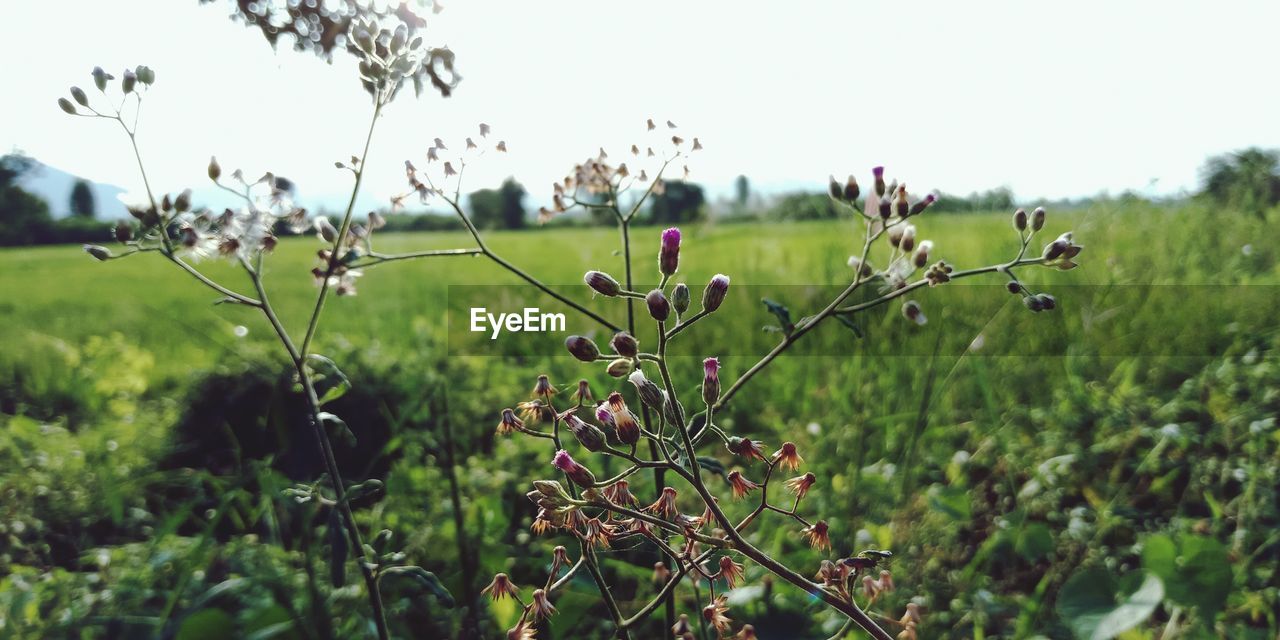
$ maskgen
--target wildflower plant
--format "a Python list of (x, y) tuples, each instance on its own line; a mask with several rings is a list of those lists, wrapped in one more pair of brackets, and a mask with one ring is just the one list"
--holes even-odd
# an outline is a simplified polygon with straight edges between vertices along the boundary
[[(528, 397), (497, 411), (497, 434), (548, 441), (548, 477), (534, 480), (527, 495), (539, 508), (531, 530), (571, 542), (576, 552), (555, 545), (547, 578), (526, 603), (509, 575), (499, 573), (481, 593), (493, 599), (514, 598), (522, 611), (508, 638), (534, 638), (538, 625), (555, 623), (557, 592), (584, 569), (595, 583), (618, 638), (627, 638), (661, 608), (673, 637), (696, 638), (695, 627), (718, 637), (755, 638), (754, 627), (732, 617), (726, 592), (771, 573), (846, 616), (845, 630), (856, 626), (876, 638), (915, 638), (922, 621), (919, 605), (908, 603), (900, 616), (875, 608), (897, 585), (883, 563), (893, 554), (872, 548), (846, 558), (832, 556), (832, 539), (845, 540), (854, 527), (838, 514), (815, 514), (804, 507), (807, 496), (823, 489), (823, 479), (805, 469), (805, 456), (791, 441), (774, 445), (725, 429), (715, 418), (753, 378), (798, 341), (832, 317), (839, 321), (896, 303), (907, 322), (926, 323), (924, 307), (911, 296), (962, 278), (1001, 274), (1031, 312), (1054, 310), (1058, 301), (1021, 283), (1015, 271), (1032, 266), (1072, 269), (1081, 250), (1068, 232), (1050, 241), (1037, 256), (1027, 254), (1047, 221), (1043, 209), (1012, 215), (1020, 249), (1008, 262), (961, 270), (938, 258), (939, 250), (916, 226), (935, 196), (913, 194), (875, 168), (866, 193), (854, 178), (829, 183), (829, 193), (864, 231), (845, 287), (819, 310), (792, 323), (787, 309), (779, 309), (781, 338), (768, 353), (723, 384), (725, 368), (715, 354), (706, 354), (699, 371), (675, 371), (669, 346), (723, 307), (732, 277), (718, 273), (704, 285), (697, 301), (688, 283), (676, 282), (685, 236), (673, 226), (656, 237), (657, 287), (641, 292), (633, 262), (632, 228), (649, 197), (663, 192), (665, 176), (703, 147), (699, 138), (683, 136), (674, 122), (645, 122), (647, 140), (612, 156), (601, 148), (552, 186), (551, 205), (538, 212), (542, 222), (574, 209), (589, 209), (615, 220), (620, 234), (621, 278), (599, 268), (584, 272), (584, 283), (597, 295), (614, 300), (625, 310), (626, 321), (617, 324), (551, 287), (491, 249), (459, 202), (467, 163), (508, 148), (485, 123), (462, 142), (434, 139), (422, 159), (404, 163), (408, 190), (391, 201), (394, 209), (412, 198), (443, 201), (458, 215), (475, 246), (394, 254), (377, 252), (374, 233), (384, 224), (377, 212), (358, 222), (353, 215), (376, 125), (382, 112), (408, 83), (423, 91), (427, 82), (446, 97), (457, 82), (451, 52), (426, 46), (421, 36), (390, 13), (352, 19), (347, 39), (360, 60), (360, 82), (372, 99), (372, 116), (363, 152), (333, 164), (352, 178), (351, 200), (337, 224), (294, 205), (292, 182), (269, 171), (254, 180), (211, 159), (206, 171), (213, 185), (238, 197), (240, 207), (217, 213), (198, 207), (188, 189), (172, 195), (154, 193), (137, 145), (138, 109), (157, 76), (144, 65), (115, 76), (96, 67), (92, 74), (98, 97), (75, 87), (57, 103), (68, 114), (117, 122), (130, 141), (148, 198), (129, 209), (135, 221), (116, 228), (117, 251), (93, 244), (84, 249), (102, 262), (153, 252), (217, 294), (219, 302), (258, 309), (273, 329), (294, 371), (322, 456), (326, 477), (288, 490), (294, 500), (315, 502), (328, 511), (336, 584), (350, 561), (362, 576), (377, 637), (390, 638), (379, 584), (386, 578), (416, 580), (447, 603), (452, 598), (430, 571), (404, 564), (404, 555), (390, 548), (390, 531), (375, 534), (368, 545), (350, 504), (382, 493), (380, 481), (342, 478), (331, 441), (347, 425), (324, 407), (352, 385), (336, 362), (312, 350), (329, 294), (354, 295), (364, 269), (418, 258), (481, 255), (612, 333), (606, 349), (583, 335), (565, 340), (566, 351), (585, 364), (603, 367), (617, 383), (614, 389), (592, 390), (584, 380), (566, 399), (547, 376), (538, 376)], [(315, 304), (300, 338), (286, 330), (265, 287), (263, 267), (283, 231), (314, 230), (320, 244), (311, 278), (317, 289)], [(648, 602), (625, 612), (613, 595), (599, 553), (625, 543), (649, 546), (660, 558), (652, 570), (657, 585)], [(756, 546), (757, 521), (777, 517), (814, 550), (809, 566), (789, 566)], [(252, 289), (242, 290), (207, 277), (194, 264), (215, 258), (240, 266)], [(615, 476), (601, 477), (590, 469), (596, 456), (616, 457), (628, 466)], [(699, 603), (696, 611), (677, 611), (675, 592), (687, 586)], [(655, 325), (657, 344), (644, 346), (635, 337), (642, 321)], [(864, 302), (849, 303), (850, 296), (867, 286), (877, 294)], [(683, 397), (678, 390), (697, 385), (701, 393)], [(711, 479), (723, 475), (724, 491)]]

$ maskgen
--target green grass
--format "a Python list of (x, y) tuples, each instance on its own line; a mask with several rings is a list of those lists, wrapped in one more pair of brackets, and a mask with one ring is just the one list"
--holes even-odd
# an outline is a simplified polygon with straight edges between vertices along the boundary
[[(1187, 629), (1218, 630), (1275, 635), (1276, 621), (1250, 613), (1276, 606), (1275, 547), (1265, 536), (1278, 523), (1273, 484), (1259, 480), (1276, 469), (1273, 288), (1280, 276), (1266, 221), (1192, 206), (1164, 209), (1129, 201), (1049, 216), (1044, 242), (1069, 228), (1086, 249), (1072, 273), (1023, 268), (1019, 279), (1060, 299), (1060, 311), (1031, 315), (993, 274), (918, 293), (931, 323), (911, 328), (892, 305), (866, 314), (862, 340), (832, 321), (753, 381), (718, 421), (732, 433), (797, 444), (823, 487), (804, 506), (805, 513), (830, 520), (838, 554), (876, 545), (895, 549), (899, 593), (882, 606), (891, 614), (912, 596), (924, 599), (927, 637), (1012, 637), (1033, 631), (1064, 638), (1068, 622), (1055, 615), (1054, 600), (1078, 565), (1127, 572), (1141, 565), (1141, 543), (1153, 535), (1203, 535), (1250, 559), (1233, 570), (1227, 601), (1169, 600), (1146, 627), (1158, 630), (1176, 605)], [(384, 453), (390, 498), (366, 519), (371, 528), (393, 528), (413, 559), (437, 571), (456, 595), (462, 590), (456, 539), (470, 539), (482, 574), (504, 569), (528, 585), (555, 541), (525, 541), (529, 514), (521, 496), (529, 479), (545, 472), (549, 451), (540, 443), (492, 436), (497, 411), (524, 398), (536, 374), (547, 371), (563, 387), (585, 376), (599, 395), (616, 386), (603, 372), (560, 355), (560, 335), (503, 347), (502, 357), (446, 356), (475, 346), (446, 333), (446, 310), (477, 298), (450, 285), (519, 284), (518, 279), (482, 257), (449, 257), (388, 264), (367, 270), (355, 298), (330, 299), (317, 344), (369, 391), (367, 415), (344, 414), (348, 422), (384, 420), (396, 434)], [(146, 469), (149, 457), (161, 458), (169, 429), (209, 385), (211, 370), (233, 381), (264, 361), (284, 363), (269, 328), (253, 309), (211, 304), (217, 296), (153, 254), (98, 264), (74, 246), (0, 251), (0, 341), (0, 395), (5, 411), (39, 419), (15, 419), (0, 465), (48, 470), (29, 450), (40, 442), (39, 421), (72, 426), (46, 442), (52, 455), (83, 447), (102, 455), (104, 434), (136, 446), (127, 464)], [(696, 357), (727, 354), (723, 376), (732, 380), (777, 336), (759, 330), (772, 320), (757, 298), (778, 299), (798, 318), (818, 309), (803, 285), (837, 288), (851, 276), (845, 262), (861, 236), (851, 221), (787, 224), (708, 224), (686, 228), (679, 275), (696, 293), (714, 273), (730, 274), (736, 299), (683, 336), (674, 366), (680, 392), (693, 394), (701, 377)], [(485, 235), (497, 253), (621, 324), (626, 316), (618, 301), (592, 299), (580, 278), (587, 268), (623, 274), (616, 230), (575, 228)], [(921, 217), (921, 237), (936, 242), (936, 255), (961, 269), (1008, 260), (1018, 247), (1006, 213)], [(316, 295), (309, 276), (319, 241), (307, 237), (285, 240), (268, 261), (267, 284), (290, 331), (301, 333)], [(835, 621), (786, 588), (777, 587), (777, 611), (743, 603), (730, 616), (781, 633), (831, 634)], [(116, 531), (131, 531), (127, 506), (158, 511), (155, 485), (175, 481), (159, 469), (124, 494), (102, 487)], [(467, 531), (456, 532), (440, 459), (443, 420), (456, 432)], [(798, 542), (790, 524), (778, 520), (754, 533), (756, 543), (810, 573), (820, 558)], [(28, 473), (0, 471), (0, 488), (15, 495), (6, 517), (54, 520)], [(471, 246), (463, 233), (392, 234), (375, 240), (382, 253)], [(646, 555), (613, 553), (620, 595), (630, 607), (644, 598)], [(658, 229), (634, 230), (638, 287), (654, 280)], [(595, 632), (589, 587), (581, 586), (559, 603), (584, 638)], [(245, 292), (249, 283), (228, 264), (199, 264), (209, 276)], [(77, 464), (57, 486), (92, 485), (93, 465)], [(69, 519), (88, 517), (96, 492), (62, 505)], [(601, 332), (571, 315), (570, 331)], [(967, 349), (981, 333), (985, 350)]]

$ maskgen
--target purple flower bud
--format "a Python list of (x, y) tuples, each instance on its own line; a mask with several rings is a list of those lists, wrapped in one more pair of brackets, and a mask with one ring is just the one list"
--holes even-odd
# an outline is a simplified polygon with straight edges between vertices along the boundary
[(1038, 231), (1042, 229), (1045, 223), (1046, 213), (1043, 207), (1037, 207), (1033, 212), (1031, 226), (1033, 231)]
[(846, 201), (852, 202), (856, 201), (860, 194), (860, 189), (855, 177), (853, 175), (849, 175), (843, 189), (843, 196)]
[(1024, 305), (1030, 310), (1034, 312), (1041, 312), (1044, 308), (1043, 303), (1036, 295), (1029, 295), (1023, 298)]
[(1036, 296), (1044, 310), (1052, 310), (1056, 308), (1056, 299), (1051, 295), (1042, 293)]
[(655, 410), (660, 412), (664, 410), (666, 403), (666, 397), (665, 392), (660, 389), (657, 384), (647, 378), (641, 371), (637, 370), (629, 376), (629, 381), (636, 387), (637, 392), (643, 403)]
[(572, 335), (566, 339), (565, 344), (567, 350), (577, 359), (584, 362), (593, 362), (600, 354), (599, 350), (595, 343), (588, 338), (582, 336)]
[(660, 272), (664, 275), (669, 276), (674, 274), (678, 269), (681, 234), (678, 228), (672, 227), (663, 231), (661, 237), (661, 243), (659, 261)]
[(667, 320), (670, 315), (671, 307), (666, 297), (661, 289), (654, 289), (647, 294), (645, 299), (651, 316), (656, 320), (663, 322)]
[(1017, 280), (1011, 280), (1006, 283), (1006, 287), (1009, 292), (1013, 294), (1017, 294), (1021, 293), (1022, 289), (1022, 284)]
[(1025, 231), (1027, 227), (1028, 217), (1025, 209), (1019, 208), (1014, 212), (1012, 221), (1014, 229), (1020, 232)]
[(612, 412), (606, 402), (601, 402), (595, 409), (596, 419), (602, 424), (608, 426), (614, 426), (615, 422)]
[(729, 276), (721, 274), (716, 274), (710, 281), (704, 291), (702, 301), (703, 310), (707, 312), (714, 312), (720, 307), (726, 297), (730, 282)]
[(615, 334), (609, 343), (617, 354), (626, 358), (634, 358), (638, 352), (638, 342), (630, 333), (622, 331)]
[(877, 166), (872, 169), (874, 180), (874, 188), (877, 196), (883, 198), (886, 191), (886, 187), (883, 176), (884, 176), (884, 166)]
[(720, 394), (720, 382), (718, 377), (719, 363), (717, 358), (712, 357), (704, 360), (704, 378), (702, 392), (704, 401), (708, 406), (712, 406), (718, 401)]
[(572, 432), (575, 437), (588, 451), (597, 452), (603, 449), (605, 445), (605, 438), (603, 432), (598, 428), (582, 420), (575, 415), (571, 413), (564, 417), (566, 427)]
[(928, 194), (925, 198), (912, 205), (908, 215), (913, 216), (918, 215), (922, 212), (937, 200), (936, 194)]
[(617, 280), (605, 273), (598, 271), (588, 271), (584, 277), (584, 282), (591, 288), (602, 295), (612, 297), (619, 295), (621, 287)]
[(570, 480), (582, 488), (589, 489), (594, 487), (596, 480), (591, 471), (574, 460), (566, 450), (558, 450), (553, 459), (553, 466), (565, 473)]
[(832, 174), (829, 178), (829, 195), (832, 199), (839, 200), (843, 198), (843, 189)]

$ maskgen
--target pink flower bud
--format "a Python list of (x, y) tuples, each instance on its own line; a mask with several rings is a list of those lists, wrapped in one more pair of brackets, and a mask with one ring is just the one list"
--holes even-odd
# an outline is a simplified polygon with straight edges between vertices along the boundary
[(681, 233), (678, 228), (673, 227), (662, 231), (659, 259), (660, 272), (664, 275), (669, 276), (675, 274), (678, 269)]
[(584, 282), (591, 288), (602, 295), (612, 297), (619, 295), (621, 287), (617, 280), (605, 273), (598, 271), (588, 271), (584, 277)]
[(574, 460), (566, 450), (558, 450), (553, 459), (553, 465), (565, 474), (569, 479), (580, 487), (585, 489), (589, 489), (594, 487), (596, 480), (591, 471)]
[(719, 363), (717, 358), (708, 358), (703, 361), (704, 369), (704, 378), (702, 392), (704, 402), (709, 406), (714, 405), (719, 399), (721, 387), (720, 382), (718, 377)]
[(705, 312), (714, 312), (720, 307), (726, 297), (730, 282), (729, 277), (722, 274), (716, 274), (710, 281), (704, 291), (702, 301), (702, 305)]

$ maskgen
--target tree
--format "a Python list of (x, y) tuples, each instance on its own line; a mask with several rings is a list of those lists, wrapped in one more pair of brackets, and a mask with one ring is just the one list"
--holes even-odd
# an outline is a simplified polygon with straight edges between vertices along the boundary
[(734, 186), (735, 188), (735, 206), (740, 211), (746, 208), (750, 197), (750, 187), (748, 179), (745, 175), (739, 175), (735, 180)]
[(696, 184), (682, 181), (667, 181), (661, 193), (655, 192), (652, 198), (649, 212), (650, 222), (657, 224), (675, 224), (693, 221), (701, 219), (705, 196), (702, 187)]
[(1210, 158), (1202, 170), (1203, 194), (1215, 200), (1261, 215), (1270, 207), (1280, 203), (1280, 152), (1252, 147), (1243, 150)]
[(6, 246), (32, 244), (43, 240), (50, 234), (53, 225), (48, 206), (43, 200), (19, 187), (17, 183), (18, 179), (34, 167), (34, 161), (23, 155), (11, 154), (0, 157), (0, 245)]
[(526, 192), (522, 186), (512, 178), (507, 178), (498, 189), (482, 189), (469, 194), (468, 203), (473, 221), (477, 226), (487, 229), (518, 229), (524, 227), (526, 215), (523, 202)]
[(70, 194), (70, 210), (73, 215), (91, 219), (95, 217), (96, 213), (96, 209), (94, 197), (89, 183), (82, 179), (78, 179), (74, 184)]

